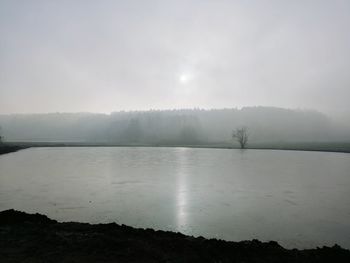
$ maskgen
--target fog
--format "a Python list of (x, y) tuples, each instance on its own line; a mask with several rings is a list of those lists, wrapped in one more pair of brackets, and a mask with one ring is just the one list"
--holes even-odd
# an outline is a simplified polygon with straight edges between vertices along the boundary
[[(326, 1), (318, 0), (279, 1), (275, 0), (235, 1), (200, 1), (44, 1), (0, 1), (0, 114), (22, 113), (73, 112), (90, 112), (107, 113), (124, 110), (174, 109), (189, 108), (231, 108), (247, 106), (271, 106), (287, 108), (314, 109), (328, 114), (349, 116), (350, 54), (348, 50), (350, 45), (350, 2), (343, 0)], [(31, 118), (47, 118), (51, 120), (90, 119), (108, 126), (114, 121), (132, 116), (139, 113), (100, 115), (51, 115)], [(195, 120), (191, 125), (206, 125), (201, 116), (214, 116), (218, 111), (208, 112), (193, 112)], [(177, 114), (166, 112), (168, 118), (176, 118)], [(41, 140), (46, 136), (44, 132), (37, 135)], [(150, 116), (160, 116), (164, 114), (154, 112)], [(213, 136), (205, 132), (204, 136)]]
[(334, 262), (350, 262), (350, 243), (350, 102), (350, 0), (46, 0), (0, 0), (0, 250), (4, 260), (33, 261), (70, 261), (73, 254), (77, 261), (162, 261), (229, 262), (264, 262), (268, 260), (285, 262), (314, 260), (332, 258)]
[(249, 132), (249, 143), (298, 142), (338, 142), (350, 140), (350, 127), (343, 124), (319, 112), (266, 107), (247, 107), (240, 109), (226, 109), (208, 110), (194, 109), (150, 111), (116, 112), (111, 114), (71, 113), (38, 114), (26, 115), (22, 114), (12, 115), (0, 115), (0, 123), (5, 141), (74, 142), (103, 143), (137, 145), (143, 144), (150, 145), (163, 145), (180, 144), (191, 145), (216, 143), (233, 144), (232, 131), (239, 127), (247, 127)]

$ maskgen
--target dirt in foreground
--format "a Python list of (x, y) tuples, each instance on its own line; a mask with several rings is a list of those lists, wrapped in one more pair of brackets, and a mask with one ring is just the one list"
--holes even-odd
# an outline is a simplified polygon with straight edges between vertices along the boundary
[(328, 247), (306, 250), (289, 250), (285, 249), (275, 242), (264, 243), (256, 240), (237, 242), (230, 242), (213, 239), (209, 240), (201, 237), (196, 238), (177, 233), (161, 231), (156, 231), (149, 229), (137, 229), (123, 225), (113, 224), (100, 224), (94, 225), (83, 223), (59, 223), (39, 214), (29, 214), (13, 210), (0, 211), (0, 262), (243, 262), (350, 262), (350, 251), (343, 249), (338, 246)]

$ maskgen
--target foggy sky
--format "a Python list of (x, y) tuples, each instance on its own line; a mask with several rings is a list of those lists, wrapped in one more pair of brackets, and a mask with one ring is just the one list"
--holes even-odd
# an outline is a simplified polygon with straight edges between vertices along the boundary
[(1, 0), (0, 5), (0, 113), (67, 112), (87, 111), (92, 112), (108, 112), (120, 110), (137, 110), (183, 108), (216, 108), (260, 105), (293, 108), (309, 108), (325, 112), (338, 111), (350, 112), (350, 52), (350, 1), (327, 0), (271, 1), (264, 0), (248, 1), (213, 0), (175, 1), (129, 1), (21, 1)]

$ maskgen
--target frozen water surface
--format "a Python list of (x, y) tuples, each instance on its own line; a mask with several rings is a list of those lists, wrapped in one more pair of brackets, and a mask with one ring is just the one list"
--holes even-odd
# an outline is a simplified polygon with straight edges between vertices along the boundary
[(175, 148), (131, 147), (63, 147), (61, 148), (32, 148), (0, 156), (0, 210), (12, 208), (28, 212), (42, 213), (60, 221), (77, 221), (94, 223), (117, 222), (137, 227), (176, 231), (191, 235), (217, 238), (236, 241), (256, 238), (264, 241), (275, 240), (286, 247), (309, 248), (337, 243), (343, 247), (350, 248), (350, 155), (339, 153), (288, 151)]

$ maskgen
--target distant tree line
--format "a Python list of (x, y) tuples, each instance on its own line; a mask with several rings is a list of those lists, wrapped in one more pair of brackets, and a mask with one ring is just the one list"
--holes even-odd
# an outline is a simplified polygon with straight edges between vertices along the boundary
[[(228, 109), (210, 110), (194, 109), (117, 112), (109, 114), (74, 113), (58, 113), (22, 115), (0, 115), (0, 124), (3, 128), (2, 136), (6, 136), (6, 140), (13, 141), (96, 142), (123, 144), (195, 144), (222, 143), (232, 144), (232, 131), (244, 127), (249, 127), (249, 142), (253, 143), (258, 142), (318, 141), (344, 138), (349, 138), (349, 131), (335, 127), (332, 121), (327, 117), (319, 112), (294, 110), (266, 107), (248, 107), (240, 109)], [(248, 143), (243, 141), (244, 148)]]

